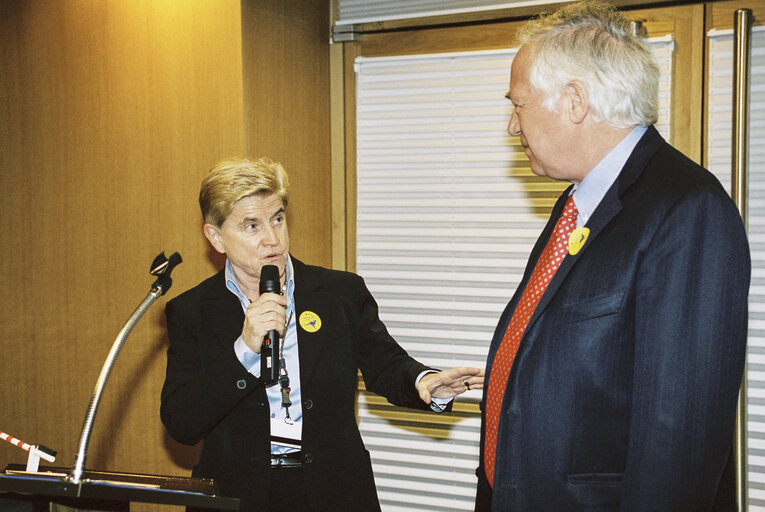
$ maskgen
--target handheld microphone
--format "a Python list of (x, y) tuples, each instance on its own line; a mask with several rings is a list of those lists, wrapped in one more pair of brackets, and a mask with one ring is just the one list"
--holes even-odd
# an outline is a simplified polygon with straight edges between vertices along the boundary
[[(279, 345), (280, 339), (278, 332), (275, 330), (271, 330), (265, 335), (261, 349), (261, 378), (266, 387), (276, 384), (279, 378), (279, 359), (280, 349)], [(266, 265), (262, 267), (260, 275), (259, 294), (272, 293), (281, 294), (280, 280), (278, 267), (274, 265)]]

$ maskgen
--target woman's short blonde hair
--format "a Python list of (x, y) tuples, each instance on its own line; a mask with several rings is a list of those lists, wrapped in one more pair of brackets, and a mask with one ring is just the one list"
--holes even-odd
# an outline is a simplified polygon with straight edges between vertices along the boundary
[(266, 158), (261, 158), (256, 160), (242, 159), (228, 159), (220, 162), (212, 168), (202, 182), (200, 189), (199, 202), (204, 221), (217, 227), (221, 227), (231, 212), (236, 202), (243, 198), (250, 196), (257, 196), (264, 197), (277, 193), (286, 208), (289, 196), (289, 181), (287, 173), (281, 165)]

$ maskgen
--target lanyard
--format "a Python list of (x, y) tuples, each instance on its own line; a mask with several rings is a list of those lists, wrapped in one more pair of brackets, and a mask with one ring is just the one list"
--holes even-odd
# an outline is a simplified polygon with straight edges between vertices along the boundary
[(281, 403), (284, 408), (285, 406), (286, 416), (285, 420), (290, 420), (289, 407), (292, 403), (290, 397), (291, 388), (289, 386), (290, 381), (288, 371), (286, 367), (286, 362), (284, 356), (284, 347), (286, 340), (287, 331), (290, 324), (293, 313), (291, 309), (286, 323), (280, 346), (279, 361), (279, 382), (281, 390)]

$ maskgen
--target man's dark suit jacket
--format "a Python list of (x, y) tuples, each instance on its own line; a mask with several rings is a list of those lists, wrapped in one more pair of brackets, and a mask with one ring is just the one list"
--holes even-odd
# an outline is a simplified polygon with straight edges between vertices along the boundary
[[(297, 321), (303, 418), (302, 435), (303, 469), (308, 498), (315, 511), (375, 511), (379, 506), (369, 456), (362, 442), (355, 416), (358, 369), (362, 371), (366, 387), (397, 405), (428, 410), (416, 392), (415, 379), (426, 367), (411, 358), (390, 336), (379, 318), (377, 305), (360, 277), (354, 274), (305, 265), (293, 258), (296, 319), (305, 311), (315, 312), (321, 318), (321, 327), (315, 334), (303, 330)], [(192, 476), (214, 478), (222, 496), (241, 498), (241, 511), (265, 510), (269, 498), (270, 476), (270, 411), (265, 389), (260, 380), (247, 372), (234, 353), (233, 344), (241, 333), (245, 315), (238, 300), (226, 287), (222, 271), (167, 303), (166, 310), (169, 339), (167, 373), (161, 399), (161, 417), (170, 435), (181, 443), (192, 444), (204, 441), (198, 465), (193, 469)]]
[[(494, 489), (489, 488), (481, 461), (476, 510), (502, 512), (634, 511), (645, 512), (735, 510), (734, 494), (729, 494), (732, 472), (724, 471), (731, 457), (737, 395), (744, 367), (750, 263), (748, 245), (739, 212), (715, 177), (669, 146), (653, 127), (649, 127), (586, 226), (592, 231), (578, 255), (567, 255), (548, 287), (528, 325), (509, 376), (500, 417)], [(550, 220), (533, 249), (521, 284), (499, 321), (488, 356), (486, 383), (490, 377), (493, 358), (523, 289), (563, 207), (568, 189), (555, 204)]]

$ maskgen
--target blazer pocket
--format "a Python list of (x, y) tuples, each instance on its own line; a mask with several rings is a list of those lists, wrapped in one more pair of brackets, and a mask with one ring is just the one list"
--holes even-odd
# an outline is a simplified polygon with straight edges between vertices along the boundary
[(623, 473), (587, 473), (585, 474), (568, 474), (567, 479), (567, 487), (572, 509), (583, 510), (590, 512), (614, 512), (619, 510), (622, 490)]
[(616, 314), (622, 310), (627, 291), (626, 289), (622, 289), (617, 292), (599, 296), (579, 299), (562, 305), (556, 313), (559, 317), (558, 325), (570, 324), (604, 317)]
[(597, 486), (601, 485), (612, 486), (616, 485), (620, 486), (623, 480), (623, 473), (579, 473), (577, 474), (571, 474), (567, 475), (567, 482), (571, 485), (593, 485)]

